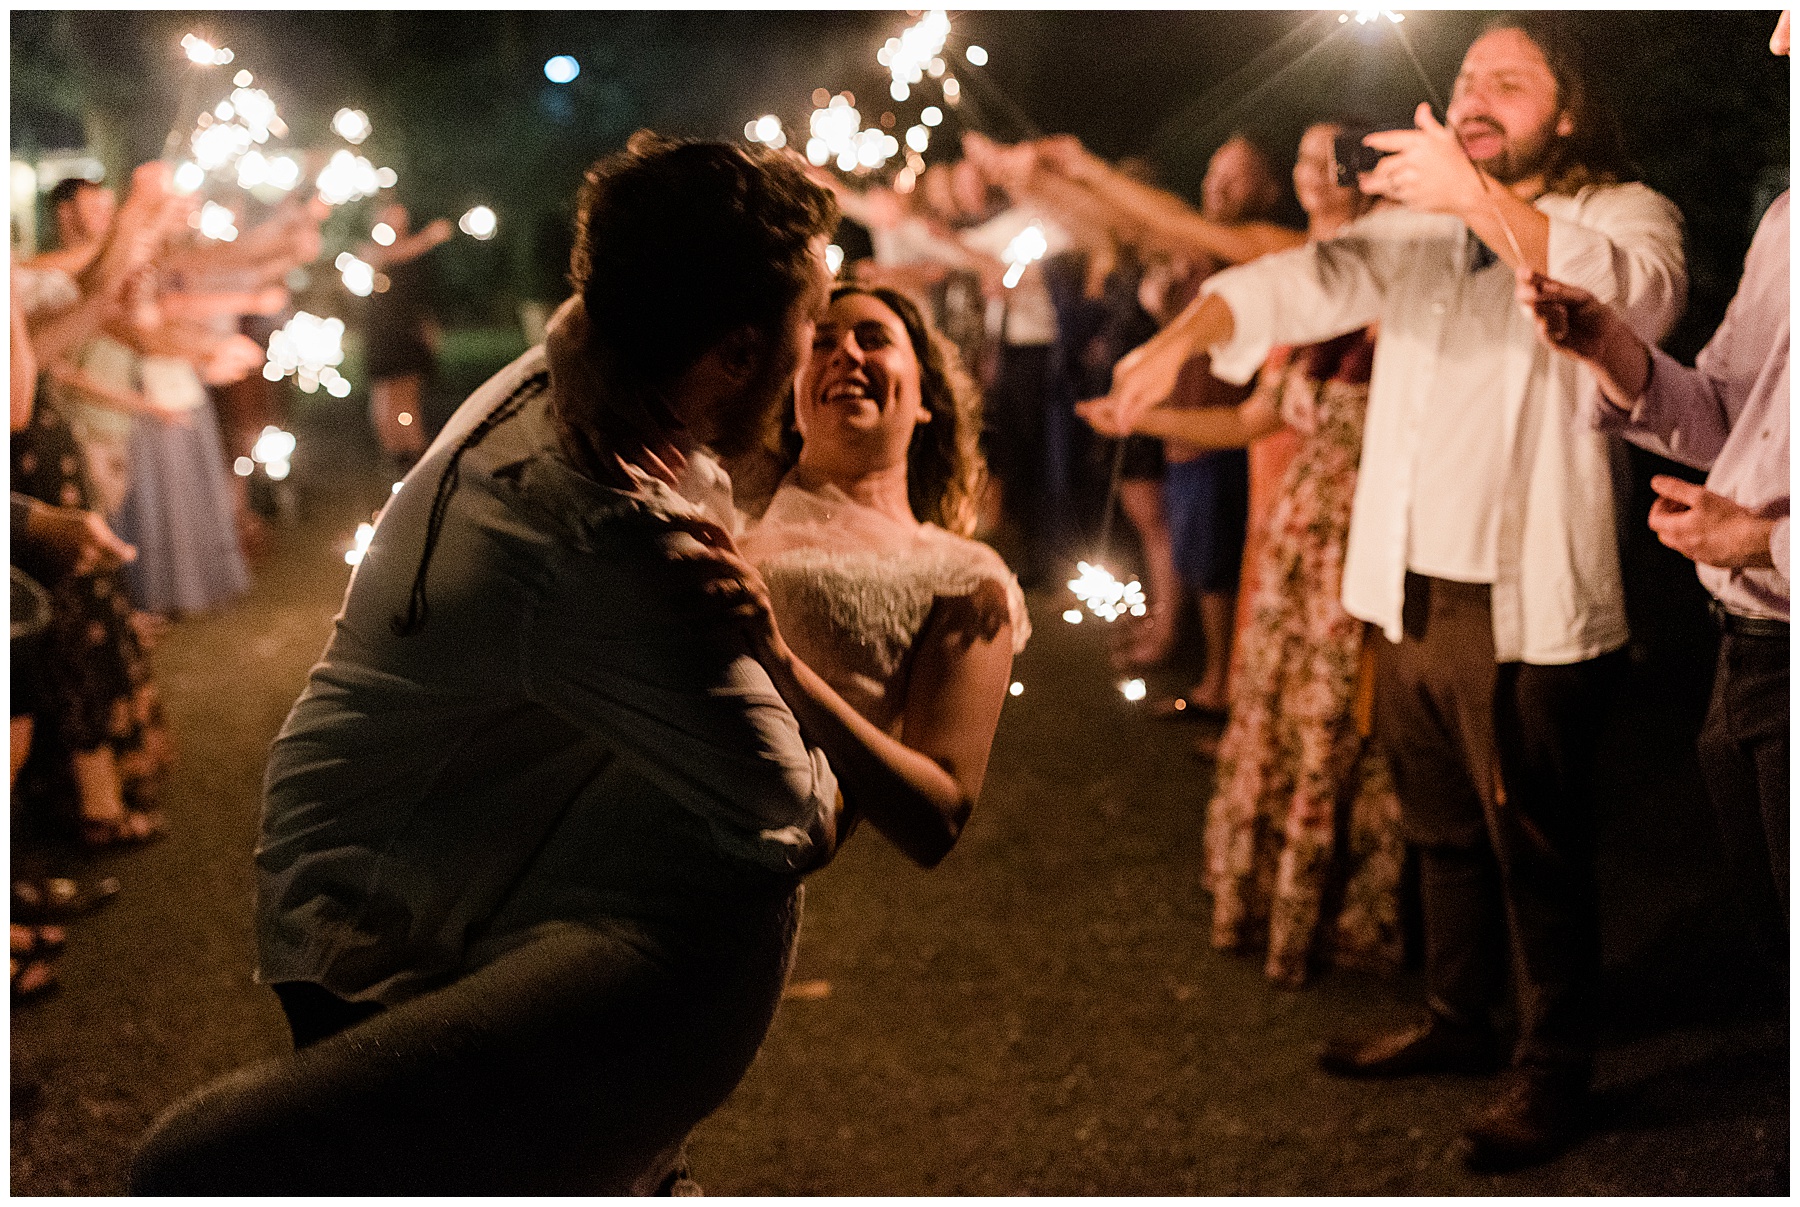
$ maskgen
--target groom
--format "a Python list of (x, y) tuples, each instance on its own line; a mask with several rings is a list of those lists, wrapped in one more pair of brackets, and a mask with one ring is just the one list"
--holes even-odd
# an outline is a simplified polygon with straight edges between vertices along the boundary
[[(835, 776), (753, 659), (715, 636), (701, 573), (683, 559), (682, 523), (697, 514), (730, 525), (731, 485), (710, 454), (739, 454), (764, 436), (807, 351), (830, 284), (823, 251), (837, 214), (831, 197), (775, 153), (643, 135), (591, 170), (581, 199), (572, 275), (579, 294), (559, 312), (550, 341), (499, 373), (463, 405), (384, 511), (326, 650), (271, 750), (256, 863), (258, 976), (281, 1000), (300, 1058), (211, 1086), (156, 1126), (134, 1165), (137, 1193), (354, 1193), (373, 1189), (617, 1193), (655, 1189), (682, 1137), (741, 1077), (771, 1017), (789, 951), (799, 878), (833, 854), (840, 804)], [(588, 916), (656, 919), (741, 905), (743, 940), (700, 962), (703, 988), (675, 1006), (713, 1012), (663, 1046), (694, 1075), (676, 1095), (607, 1044), (658, 1050), (673, 1022), (638, 1011), (581, 1040), (533, 1042), (533, 1065), (462, 1077), (496, 1055), (430, 1039), (441, 1018), (521, 1016), (534, 1034), (557, 1012), (575, 1016), (669, 954), (633, 939), (623, 953), (519, 981), (519, 961)], [(577, 1124), (592, 1100), (610, 1096), (626, 1114), (613, 1133)], [(596, 1075), (578, 1057), (596, 1044), (605, 1056)], [(494, 1102), (478, 1096), (482, 1085), (514, 1087)]]

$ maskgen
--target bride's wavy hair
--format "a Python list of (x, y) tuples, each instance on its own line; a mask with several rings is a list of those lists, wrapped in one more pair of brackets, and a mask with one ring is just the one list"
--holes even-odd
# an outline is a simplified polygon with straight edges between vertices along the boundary
[[(959, 536), (971, 537), (976, 529), (980, 497), (987, 478), (987, 464), (978, 444), (983, 423), (981, 394), (954, 345), (932, 325), (919, 305), (902, 292), (885, 286), (846, 284), (834, 288), (830, 302), (858, 294), (874, 297), (900, 318), (919, 366), (921, 399), (932, 420), (916, 425), (907, 454), (909, 505), (916, 519), (935, 524)], [(784, 471), (798, 462), (802, 440), (795, 420), (795, 403), (791, 396), (785, 409), (777, 453)]]

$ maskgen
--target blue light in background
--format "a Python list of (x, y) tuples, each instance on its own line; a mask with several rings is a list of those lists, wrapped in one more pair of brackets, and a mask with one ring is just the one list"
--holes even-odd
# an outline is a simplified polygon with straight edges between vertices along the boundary
[(558, 55), (548, 60), (544, 66), (544, 75), (554, 84), (566, 84), (574, 80), (580, 73), (580, 65), (573, 57), (566, 55)]

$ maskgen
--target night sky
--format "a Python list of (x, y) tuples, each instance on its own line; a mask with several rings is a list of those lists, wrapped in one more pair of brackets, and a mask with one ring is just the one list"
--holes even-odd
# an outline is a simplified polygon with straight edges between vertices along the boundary
[[(297, 145), (330, 143), (327, 121), (341, 104), (365, 109), (375, 125), (363, 152), (400, 173), (399, 195), (418, 215), (455, 214), (481, 200), (502, 214), (501, 236), (488, 245), (459, 241), (444, 258), (444, 305), (473, 319), (509, 314), (519, 298), (555, 295), (566, 254), (570, 205), (584, 166), (641, 127), (697, 137), (741, 137), (744, 121), (769, 112), (802, 131), (814, 87), (854, 91), (866, 120), (893, 109), (902, 128), (937, 94), (928, 80), (905, 106), (891, 103), (875, 50), (912, 21), (903, 11), (815, 12), (13, 12), (11, 23), (14, 154), (85, 145), (98, 152), (112, 175), (159, 152), (177, 106), (180, 35), (194, 29), (231, 48), (282, 106)], [(1208, 156), (1233, 130), (1246, 130), (1284, 164), (1307, 121), (1345, 111), (1400, 125), (1427, 93), (1390, 26), (1341, 24), (1333, 11), (954, 11), (948, 57), (965, 89), (929, 158), (942, 156), (958, 128), (977, 128), (1007, 141), (1035, 133), (1074, 132), (1104, 156), (1149, 155), (1173, 189), (1194, 196)], [(1759, 209), (1787, 182), (1788, 65), (1766, 51), (1773, 12), (1581, 13), (1578, 26), (1595, 58), (1596, 88), (1621, 111), (1628, 144), (1646, 180), (1672, 197), (1689, 217), (1694, 293), (1689, 319), (1670, 343), (1690, 353), (1723, 312)], [(1412, 11), (1402, 27), (1441, 95), (1486, 13)], [(547, 82), (541, 66), (553, 54), (574, 55), (583, 72), (566, 87)], [(968, 66), (960, 51), (974, 41), (992, 54), (985, 68)]]

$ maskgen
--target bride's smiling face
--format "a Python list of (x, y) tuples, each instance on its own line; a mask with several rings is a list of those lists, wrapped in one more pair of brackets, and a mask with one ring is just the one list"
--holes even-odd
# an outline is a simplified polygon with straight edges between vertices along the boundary
[(870, 458), (870, 468), (879, 468), (904, 460), (915, 426), (930, 419), (921, 397), (920, 367), (905, 326), (899, 316), (877, 297), (853, 292), (836, 300), (818, 323), (808, 362), (801, 374), (796, 397), (796, 422), (807, 450), (815, 455), (830, 452)]

